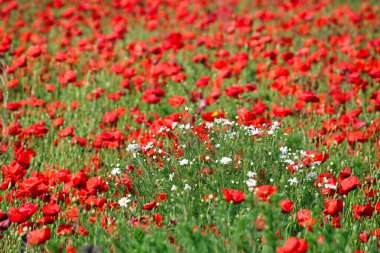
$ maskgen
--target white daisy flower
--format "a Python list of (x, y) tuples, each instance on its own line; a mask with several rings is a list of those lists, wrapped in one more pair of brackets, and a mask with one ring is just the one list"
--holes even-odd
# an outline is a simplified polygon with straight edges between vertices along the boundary
[(288, 152), (288, 148), (286, 147), (280, 147), (280, 149), (281, 153), (286, 154)]
[(250, 171), (248, 171), (247, 174), (248, 177), (251, 178), (256, 176), (257, 174), (257, 173)]
[(125, 197), (121, 198), (118, 202), (118, 204), (122, 207), (126, 207), (129, 202), (131, 202), (130, 198), (128, 197)]
[(248, 188), (252, 188), (256, 186), (257, 185), (257, 181), (253, 179), (248, 179), (247, 181), (246, 179), (246, 184)]
[(289, 185), (298, 184), (298, 181), (296, 177), (290, 179), (287, 181), (291, 184)]
[(232, 159), (228, 157), (222, 157), (220, 161), (220, 163), (226, 165), (232, 162)]
[(181, 159), (183, 160), (179, 161), (179, 164), (182, 166), (190, 164), (188, 163), (190, 162), (186, 159)]
[(146, 151), (154, 147), (154, 143), (153, 142), (149, 142), (146, 146), (142, 148), (145, 152)]
[(210, 129), (211, 128), (215, 125), (214, 124), (209, 122), (206, 123), (206, 128)]
[(129, 144), (126, 149), (127, 152), (134, 152), (132, 153), (139, 151), (140, 149), (140, 148), (139, 144), (133, 143), (131, 144)]
[(120, 168), (114, 168), (111, 172), (111, 174), (115, 176), (115, 175), (119, 175), (121, 173)]

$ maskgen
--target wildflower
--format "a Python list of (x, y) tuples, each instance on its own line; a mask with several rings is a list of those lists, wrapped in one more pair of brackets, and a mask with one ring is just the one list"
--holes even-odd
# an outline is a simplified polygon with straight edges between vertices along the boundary
[(316, 179), (317, 177), (317, 173), (315, 172), (311, 172), (307, 174), (306, 179), (310, 181), (312, 181)]
[(227, 202), (228, 202), (232, 201), (235, 205), (236, 204), (243, 202), (245, 199), (245, 195), (242, 191), (231, 189), (227, 189), (223, 188), (222, 191), (223, 194)]
[(359, 239), (361, 243), (364, 243), (368, 241), (370, 237), (367, 231), (364, 230), (363, 232), (359, 234)]
[(252, 188), (256, 186), (257, 185), (257, 181), (251, 178), (247, 180), (246, 179), (246, 183), (248, 188)]
[(352, 176), (347, 178), (343, 180), (342, 180), (338, 188), (338, 194), (343, 195), (347, 195), (350, 191), (355, 189), (356, 188), (360, 185), (359, 179), (355, 176)]
[(284, 244), (282, 247), (277, 247), (276, 249), (277, 253), (303, 253), (307, 252), (308, 248), (307, 243), (304, 239), (299, 239), (295, 237), (290, 237)]
[(120, 168), (114, 168), (111, 172), (111, 174), (115, 176), (115, 175), (119, 175), (121, 173)]
[(183, 189), (187, 190), (191, 190), (192, 189), (190, 185), (189, 184), (185, 184), (185, 188)]
[(294, 205), (292, 201), (288, 199), (283, 199), (285, 200), (280, 201), (280, 205), (283, 213), (288, 213), (292, 211), (294, 206)]
[(340, 199), (329, 199), (324, 202), (325, 208), (323, 211), (324, 214), (326, 215), (337, 216), (343, 209), (343, 201)]
[(249, 171), (248, 170), (247, 175), (250, 179), (251, 178), (256, 176), (257, 174), (257, 173)]
[(282, 154), (286, 154), (288, 152), (288, 148), (286, 147), (280, 147), (280, 150)]
[(127, 152), (134, 152), (132, 153), (139, 151), (140, 149), (140, 148), (139, 144), (133, 143), (131, 144), (129, 144), (126, 149)]
[(154, 201), (147, 203), (143, 205), (142, 210), (151, 210), (157, 207), (157, 203)]
[(307, 228), (307, 230), (312, 231), (312, 227), (315, 223), (315, 219), (313, 219), (311, 215), (311, 211), (306, 209), (301, 209), (297, 212), (296, 217), (296, 219), (299, 225), (303, 227)]
[(284, 162), (290, 164), (290, 165), (294, 165), (296, 163), (290, 159), (286, 159), (285, 161), (284, 159)]
[(298, 184), (298, 181), (296, 177), (294, 177), (290, 179), (287, 181), (291, 184), (289, 185)]
[(146, 151), (154, 147), (154, 143), (153, 142), (149, 142), (146, 146), (142, 148), (145, 152)]
[(371, 202), (367, 202), (366, 204), (362, 206), (360, 205), (354, 205), (351, 207), (354, 213), (352, 217), (358, 219), (362, 217), (371, 217), (373, 214), (375, 210), (375, 209), (371, 204)]
[(252, 126), (250, 126), (248, 127), (247, 128), (248, 135), (249, 134), (253, 136), (262, 134), (262, 131), (259, 129)]
[(190, 162), (186, 159), (183, 159), (178, 163), (182, 166), (190, 164), (188, 163)]
[(206, 128), (210, 129), (211, 128), (215, 125), (214, 124), (209, 122), (206, 122)]
[(257, 197), (263, 201), (265, 202), (268, 201), (269, 197), (274, 194), (277, 190), (277, 187), (273, 187), (269, 185), (263, 185), (255, 188), (255, 192)]
[(175, 174), (174, 173), (170, 173), (172, 174), (169, 174), (169, 180), (172, 181), (173, 179)]
[(178, 189), (177, 186), (173, 185), (172, 184), (171, 191), (176, 191)]
[(128, 197), (125, 197), (121, 198), (118, 202), (118, 204), (122, 207), (126, 207), (129, 202), (131, 202), (130, 198)]
[(37, 229), (32, 231), (27, 234), (27, 238), (28, 244), (33, 245), (37, 244), (41, 244), (50, 239), (51, 237), (51, 232), (50, 228), (45, 228), (47, 229)]
[(220, 161), (220, 163), (226, 165), (232, 162), (232, 159), (228, 157), (223, 157)]

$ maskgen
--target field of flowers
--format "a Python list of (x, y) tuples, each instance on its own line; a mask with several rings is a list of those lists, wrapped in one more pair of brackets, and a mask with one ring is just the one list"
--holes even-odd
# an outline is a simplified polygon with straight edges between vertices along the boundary
[(380, 251), (380, 78), (380, 2), (367, 0), (117, 0), (0, 0), (0, 244), (0, 252), (88, 252), (257, 252), (272, 253), (341, 252), (363, 253)]

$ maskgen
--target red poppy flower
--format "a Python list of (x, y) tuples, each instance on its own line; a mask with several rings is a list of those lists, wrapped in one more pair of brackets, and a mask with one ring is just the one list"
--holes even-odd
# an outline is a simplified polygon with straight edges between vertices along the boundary
[(10, 79), (12, 80), (8, 81), (9, 82), (5, 84), (6, 88), (14, 88), (18, 87), (19, 81), (18, 79)]
[(331, 200), (326, 200), (324, 204), (325, 206), (325, 210), (324, 208), (323, 212), (325, 215), (337, 216), (343, 209), (343, 200), (339, 199), (329, 199)]
[(282, 247), (277, 247), (276, 249), (277, 253), (303, 253), (307, 252), (308, 248), (307, 242), (303, 239), (299, 239), (295, 237), (290, 237), (284, 244)]
[(299, 225), (303, 227), (307, 228), (307, 230), (312, 231), (312, 227), (315, 223), (315, 220), (312, 218), (310, 210), (305, 209), (301, 209), (297, 212), (296, 217), (296, 219)]
[(74, 233), (74, 229), (73, 226), (66, 224), (62, 224), (57, 227), (57, 233), (59, 236), (64, 235), (72, 234)]
[(112, 112), (107, 112), (103, 115), (102, 120), (104, 124), (110, 124), (114, 123), (118, 121), (118, 116)]
[(359, 239), (361, 243), (364, 243), (368, 241), (370, 237), (369, 236), (368, 232), (364, 230), (365, 231), (361, 231), (363, 232), (359, 234)]
[(241, 191), (240, 190), (228, 189), (223, 188), (222, 191), (223, 194), (227, 202), (228, 202), (232, 201), (235, 205), (236, 204), (243, 202), (245, 199), (245, 194)]
[(352, 208), (354, 212), (353, 217), (357, 219), (359, 219), (362, 217), (370, 217), (372, 216), (375, 209), (371, 204), (371, 202), (367, 202), (364, 206), (357, 205), (353, 205)]
[(161, 202), (169, 198), (167, 197), (166, 193), (159, 193), (157, 196), (157, 202)]
[(37, 57), (42, 53), (41, 48), (40, 46), (31, 46), (27, 51), (26, 53), (30, 56), (33, 57)]
[(348, 141), (350, 144), (354, 144), (356, 142), (366, 142), (368, 138), (365, 133), (366, 132), (358, 131), (353, 132), (349, 131), (348, 134)]
[(238, 85), (233, 85), (235, 86), (228, 86), (225, 90), (227, 98), (228, 97), (236, 97), (241, 94), (245, 92), (245, 91), (244, 87), (242, 87)]
[(272, 110), (274, 116), (279, 117), (285, 117), (292, 114), (292, 110), (289, 108), (287, 108), (279, 106), (274, 106)]
[(17, 68), (22, 68), (26, 66), (27, 66), (27, 61), (26, 56), (21, 56), (21, 57), (14, 59), (12, 65), (13, 66)]
[(175, 108), (180, 106), (181, 105), (185, 104), (185, 98), (181, 96), (172, 96), (172, 97), (168, 99), (169, 104), (173, 107)]
[(92, 178), (91, 178), (87, 181), (86, 186), (89, 193), (90, 194), (94, 194), (98, 191), (101, 192), (105, 192), (108, 190), (108, 186), (103, 179), (102, 179), (98, 177), (94, 177)]
[(292, 201), (288, 199), (285, 199), (280, 201), (280, 205), (283, 213), (288, 213), (292, 211), (294, 206), (293, 202)]
[(65, 73), (64, 72), (63, 79), (63, 84), (67, 84), (70, 83), (75, 82), (77, 78), (77, 75), (75, 71), (71, 70), (70, 70)]
[(343, 167), (345, 168), (339, 172), (339, 180), (342, 181), (347, 178), (351, 176), (352, 172), (352, 169), (347, 167)]
[(337, 190), (338, 194), (343, 195), (347, 195), (350, 191), (355, 189), (356, 187), (360, 185), (359, 179), (355, 176), (351, 176), (341, 181), (340, 185), (339, 185)]
[(80, 234), (81, 235), (86, 236), (90, 233), (84, 228), (85, 227), (79, 226), (76, 231), (76, 233)]
[(336, 216), (332, 218), (331, 223), (333, 228), (341, 228), (342, 226), (340, 222), (340, 216)]
[(157, 203), (154, 201), (152, 201), (152, 202), (144, 204), (142, 208), (142, 210), (151, 210), (157, 207)]
[(74, 136), (74, 132), (75, 128), (72, 126), (67, 126), (67, 127), (63, 129), (58, 132), (58, 136), (61, 138), (70, 137)]
[(202, 115), (201, 115), (204, 120), (211, 122), (215, 120), (215, 118), (224, 118), (224, 113), (214, 111), (214, 112), (203, 113)]
[(38, 204), (29, 203), (25, 203), (18, 208), (10, 207), (9, 212), (9, 218), (12, 222), (21, 223), (22, 223), (28, 220), (33, 214), (37, 212), (38, 208)]
[(300, 101), (307, 102), (318, 102), (320, 101), (318, 97), (313, 93), (315, 92), (305, 92), (307, 91), (303, 92), (298, 96), (300, 97), (298, 97)]
[(50, 203), (46, 205), (41, 209), (42, 213), (46, 216), (54, 216), (60, 213), (61, 209), (60, 211), (60, 206), (54, 203)]
[(144, 93), (142, 97), (142, 101), (147, 102), (152, 104), (156, 104), (156, 103), (160, 102), (161, 98), (161, 97), (165, 96), (165, 91), (161, 89), (147, 89)]
[(207, 76), (202, 77), (197, 80), (195, 84), (196, 85), (194, 86), (199, 88), (207, 86), (208, 83), (210, 79), (210, 76), (207, 75)]
[(267, 105), (263, 104), (265, 103), (260, 102), (258, 103), (257, 103), (253, 105), (252, 104), (252, 109), (255, 115), (256, 114), (260, 114), (264, 113), (267, 108)]
[(277, 190), (279, 188), (268, 185), (264, 185), (260, 186), (257, 186), (255, 189), (255, 193), (258, 198), (265, 202), (268, 201), (269, 197), (274, 194)]
[(45, 228), (47, 229), (40, 229), (34, 230), (28, 233), (27, 236), (27, 240), (29, 244), (33, 245), (37, 244), (41, 244), (50, 239), (51, 237), (51, 232), (50, 228)]
[(9, 102), (6, 107), (8, 110), (12, 111), (16, 111), (18, 110), (22, 107), (24, 106), (20, 103), (18, 102)]

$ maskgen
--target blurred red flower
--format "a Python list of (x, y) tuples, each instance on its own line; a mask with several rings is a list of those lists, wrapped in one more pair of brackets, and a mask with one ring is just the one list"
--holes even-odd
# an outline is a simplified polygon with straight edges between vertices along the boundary
[(265, 202), (268, 201), (269, 197), (276, 192), (278, 188), (268, 185), (263, 185), (261, 186), (257, 186), (255, 189), (255, 193), (258, 198)]
[(41, 244), (50, 239), (51, 237), (51, 232), (50, 228), (45, 228), (47, 229), (40, 229), (34, 230), (28, 233), (27, 236), (27, 240), (29, 244), (33, 245), (37, 244)]
[(282, 247), (277, 247), (276, 250), (277, 253), (303, 253), (307, 252), (308, 248), (307, 242), (303, 239), (299, 239), (295, 237), (289, 237)]
[(245, 199), (245, 194), (241, 191), (240, 190), (228, 189), (223, 188), (222, 191), (223, 194), (227, 202), (228, 202), (232, 201), (235, 205), (236, 204), (243, 202)]
[(280, 201), (280, 205), (283, 213), (288, 213), (292, 211), (294, 206), (293, 202), (292, 201), (288, 199), (285, 199)]

